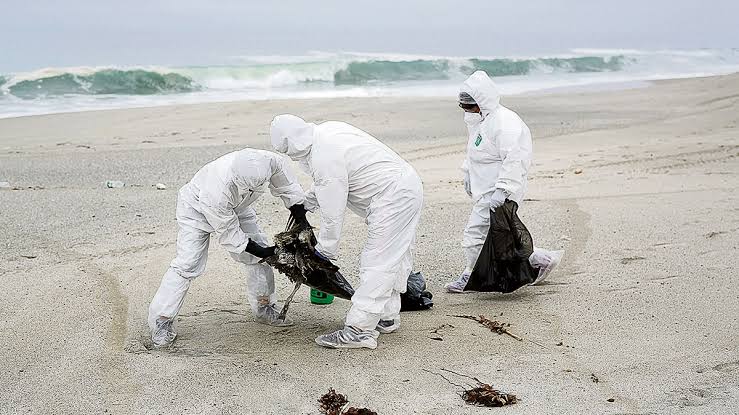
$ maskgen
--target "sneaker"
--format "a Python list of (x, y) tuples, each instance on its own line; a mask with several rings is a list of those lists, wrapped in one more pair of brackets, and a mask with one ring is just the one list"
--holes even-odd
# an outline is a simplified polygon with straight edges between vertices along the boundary
[(277, 308), (275, 304), (267, 304), (263, 305), (259, 305), (255, 318), (258, 323), (273, 326), (280, 327), (291, 326), (295, 323), (287, 317), (283, 320), (279, 318), (280, 311)]
[(470, 274), (466, 272), (463, 272), (458, 279), (445, 285), (445, 289), (450, 293), (462, 293), (468, 282), (470, 277)]
[(151, 339), (154, 346), (158, 348), (162, 347), (166, 347), (172, 344), (176, 336), (176, 334), (173, 329), (173, 321), (170, 319), (156, 319), (156, 328), (152, 332)]
[(349, 349), (364, 348), (375, 349), (377, 346), (377, 341), (376, 339), (379, 334), (376, 330), (370, 330), (364, 331), (351, 326), (345, 326), (343, 329), (317, 337), (315, 340), (318, 345), (329, 348), (342, 348)]
[(391, 320), (380, 320), (375, 330), (382, 334), (388, 334), (393, 332), (397, 330), (400, 326), (400, 319), (393, 319)]
[(548, 264), (546, 266), (539, 268), (539, 273), (535, 281), (530, 285), (537, 285), (544, 281), (559, 264), (560, 263), (564, 253), (561, 249), (560, 251), (549, 251), (550, 256)]

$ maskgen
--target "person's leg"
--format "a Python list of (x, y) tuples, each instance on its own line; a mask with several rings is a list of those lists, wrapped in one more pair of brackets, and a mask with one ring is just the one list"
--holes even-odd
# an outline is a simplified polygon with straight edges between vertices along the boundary
[(383, 316), (399, 316), (400, 292), (405, 292), (408, 277), (412, 269), (412, 255), (423, 199), (422, 185), (417, 175), (413, 172), (400, 180), (395, 189), (374, 202), (371, 208), (372, 214), (367, 218), (368, 228), (368, 238), (360, 258), (360, 284), (352, 298), (352, 304), (345, 321), (345, 329), (316, 338), (318, 344), (328, 347), (376, 347), (376, 329)]
[(177, 252), (176, 258), (171, 262), (149, 307), (148, 324), (152, 334), (152, 339), (156, 345), (161, 346), (171, 343), (176, 335), (173, 326), (174, 320), (179, 313), (192, 280), (204, 272), (207, 261), (210, 233), (205, 230), (204, 221), (200, 214), (183, 202), (178, 201), (177, 214), (178, 221)]
[(400, 317), (401, 301), (400, 292), (393, 290), (390, 300), (386, 302), (386, 303), (377, 326), (376, 325), (376, 330), (383, 334), (392, 333), (400, 328)]
[[(251, 308), (258, 322), (265, 324), (281, 326), (293, 324), (288, 318), (283, 321), (277, 319), (279, 311), (275, 305), (276, 301), (274, 273), (270, 266), (260, 262), (260, 258), (245, 252), (240, 254), (232, 254), (233, 259), (244, 264), (247, 275), (247, 297)], [(270, 245), (267, 237), (257, 223), (258, 218), (253, 208), (248, 207), (237, 211), (241, 228), (251, 240), (262, 245)]]
[(466, 226), (464, 230), (462, 246), (465, 257), (465, 269), (456, 280), (445, 285), (448, 292), (457, 293), (463, 292), (486, 239), (490, 226), (490, 220), (489, 197), (483, 197), (474, 204)]

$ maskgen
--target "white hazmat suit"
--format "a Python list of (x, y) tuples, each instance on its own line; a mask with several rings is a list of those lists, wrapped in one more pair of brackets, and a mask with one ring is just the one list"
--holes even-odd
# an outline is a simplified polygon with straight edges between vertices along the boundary
[(275, 291), (273, 270), (267, 265), (258, 263), (260, 259), (244, 251), (250, 239), (261, 245), (267, 245), (267, 238), (258, 225), (256, 212), (250, 205), (264, 193), (264, 185), (267, 184), (273, 196), (280, 198), (287, 208), (304, 202), (304, 192), (286, 165), (286, 160), (281, 156), (264, 150), (242, 149), (225, 155), (209, 163), (199, 170), (190, 182), (182, 187), (178, 194), (176, 217), (179, 229), (177, 239), (177, 254), (166, 272), (149, 308), (148, 324), (153, 332), (156, 328), (158, 320), (173, 320), (178, 314), (192, 280), (202, 274), (206, 266), (210, 237), (214, 232), (219, 242), (231, 255), (233, 259), (244, 264), (247, 272), (247, 293), (251, 308), (256, 313), (260, 305), (271, 305), (275, 303)]
[(346, 318), (346, 325), (365, 331), (375, 330), (380, 320), (394, 320), (399, 322), (400, 294), (406, 290), (408, 277), (413, 267), (413, 251), (423, 200), (422, 182), (414, 169), (391, 149), (367, 133), (346, 123), (331, 121), (316, 125), (293, 115), (279, 115), (273, 120), (271, 128), (272, 144), (276, 151), (290, 155), (313, 179), (313, 187), (307, 192), (305, 205), (308, 210), (320, 209), (321, 223), (316, 250), (329, 259), (337, 258), (344, 215), (347, 207), (367, 221), (368, 237), (360, 258), (360, 284), (352, 298), (352, 306)]
[[(450, 291), (461, 291), (473, 269), (488, 233), (490, 222), (491, 199), (496, 190), (502, 190), (507, 197), (521, 205), (526, 191), (528, 173), (532, 160), (532, 139), (530, 129), (515, 112), (501, 105), (499, 93), (494, 83), (484, 71), (477, 71), (466, 80), (459, 91), (472, 97), (480, 109), (480, 113), (464, 113), (468, 131), (467, 153), (462, 166), (465, 188), (475, 202), (464, 232), (462, 245), (466, 260), (466, 267), (460, 279), (451, 285), (458, 283), (456, 288), (447, 286)], [(533, 266), (542, 269), (549, 268), (552, 257), (552, 253), (537, 248), (530, 260)]]

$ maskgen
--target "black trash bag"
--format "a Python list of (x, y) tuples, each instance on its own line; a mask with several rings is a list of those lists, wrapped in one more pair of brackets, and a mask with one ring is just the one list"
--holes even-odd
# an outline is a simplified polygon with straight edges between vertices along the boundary
[(529, 258), (533, 251), (533, 243), (531, 235), (517, 215), (518, 206), (516, 202), (507, 200), (502, 206), (491, 212), (491, 225), (482, 249), (464, 291), (496, 292), (507, 293), (512, 292), (523, 286), (533, 283), (539, 272), (530, 265)]
[(288, 222), (286, 231), (275, 235), (276, 254), (262, 260), (289, 278), (296, 285), (295, 292), (300, 284), (304, 284), (321, 291), (349, 301), (354, 293), (354, 289), (339, 271), (339, 267), (328, 260), (318, 256), (314, 248), (317, 242), (312, 227), (307, 222), (299, 223), (291, 216)]
[(406, 292), (401, 294), (401, 311), (415, 311), (428, 309), (433, 306), (432, 295), (430, 292), (426, 291), (426, 284), (421, 272), (412, 272), (408, 279)]

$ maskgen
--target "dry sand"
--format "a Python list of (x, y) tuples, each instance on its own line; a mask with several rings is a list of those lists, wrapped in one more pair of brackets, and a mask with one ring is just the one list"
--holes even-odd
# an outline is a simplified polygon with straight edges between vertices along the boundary
[[(456, 388), (430, 372), (446, 368), (476, 377), (519, 396), (520, 402), (500, 413), (739, 413), (739, 126), (739, 75), (722, 77), (658, 82), (649, 88), (523, 96), (503, 99), (529, 123), (535, 136), (535, 162), (522, 215), (539, 246), (567, 250), (564, 262), (546, 284), (509, 294), (449, 295), (441, 287), (462, 270), (461, 235), (471, 205), (462, 188), (459, 169), (466, 139), (462, 116), (453, 99), (355, 99), (213, 104), (64, 114), (0, 120), (0, 178), (21, 190), (0, 190), (0, 374), (0, 413), (75, 413), (316, 414), (318, 397), (330, 387), (347, 394), (353, 404), (373, 408), (381, 414), (474, 414), (488, 411), (463, 404)], [(178, 321), (178, 339), (171, 351), (147, 350), (145, 320), (147, 306), (174, 254), (176, 191), (206, 162), (242, 146), (267, 147), (269, 119), (280, 112), (294, 112), (312, 120), (343, 119), (369, 131), (410, 160), (424, 178), (426, 203), (420, 228), (416, 268), (426, 276), (436, 304), (432, 311), (404, 313), (400, 332), (382, 336), (378, 350), (341, 351), (322, 349), (313, 343), (314, 336), (339, 328), (349, 304), (339, 299), (330, 306), (312, 306), (303, 287), (290, 313), (298, 325), (285, 329), (256, 325), (246, 303), (244, 271), (217, 245), (212, 246), (207, 272), (194, 283)], [(364, 240), (362, 222), (352, 215), (344, 231), (340, 264), (353, 284), (357, 282), (357, 256)], [(491, 333), (473, 321), (452, 318), (448, 314), (484, 314), (510, 323), (523, 342)], [(288, 214), (267, 196), (256, 205), (268, 234), (280, 232)], [(104, 180), (126, 181), (125, 189), (105, 189)], [(285, 277), (277, 276), (281, 299), (290, 291)], [(158, 181), (169, 185), (164, 192), (152, 187)]]

